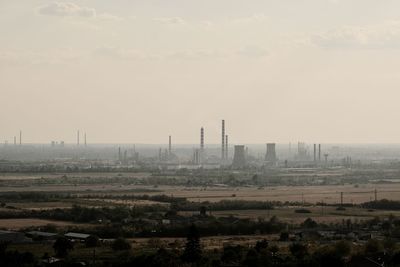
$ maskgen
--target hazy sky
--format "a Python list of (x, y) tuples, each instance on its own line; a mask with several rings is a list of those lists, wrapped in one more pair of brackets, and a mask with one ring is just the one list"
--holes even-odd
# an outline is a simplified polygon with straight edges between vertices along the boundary
[(77, 0), (73, 1), (19, 0), (0, 0), (0, 140), (11, 140), (22, 128), (26, 142), (48, 142), (52, 140), (75, 141), (76, 130), (86, 131), (90, 142), (166, 143), (169, 133), (177, 143), (198, 143), (200, 126), (206, 128), (206, 142), (220, 143), (220, 119), (227, 120), (227, 130), (232, 143), (294, 142), (300, 140), (311, 142), (400, 142), (400, 1), (396, 0), (121, 0)]

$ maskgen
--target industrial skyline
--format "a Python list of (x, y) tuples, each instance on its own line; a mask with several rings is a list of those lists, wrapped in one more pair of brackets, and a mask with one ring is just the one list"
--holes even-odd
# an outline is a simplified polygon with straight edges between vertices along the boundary
[[(229, 152), (229, 136), (226, 130), (226, 122), (223, 118), (221, 121), (221, 141), (220, 145), (221, 151), (221, 159), (225, 159), (228, 158)], [(87, 139), (87, 133), (80, 130), (76, 131), (75, 143), (78, 147), (81, 146), (87, 146), (89, 143)], [(201, 126), (200, 131), (200, 141), (199, 148), (201, 152), (204, 151), (206, 145), (205, 138), (205, 128)], [(172, 135), (169, 135), (168, 140), (168, 154), (172, 154)], [(47, 142), (42, 143), (54, 143), (59, 142), (66, 143), (66, 140), (57, 139), (61, 141), (54, 141), (54, 139), (51, 139)], [(22, 129), (19, 132), (19, 145), (22, 145)], [(36, 142), (32, 140), (24, 143), (29, 144), (39, 144), (42, 142)], [(195, 142), (191, 143), (182, 143), (178, 140), (175, 144), (195, 144)], [(13, 141), (14, 145), (17, 145), (17, 140), (15, 135)], [(6, 144), (11, 143), (12, 142), (5, 138), (4, 141)], [(124, 142), (110, 142), (110, 144), (114, 143), (119, 144)], [(210, 142), (209, 145), (216, 145), (217, 143)], [(212, 132), (209, 132), (210, 136), (216, 135)], [(127, 143), (138, 143), (133, 140)], [(252, 144), (251, 142), (239, 142), (244, 143)], [(94, 142), (91, 144), (102, 144)], [(158, 143), (153, 144), (162, 144), (163, 142)], [(82, 134), (83, 136), (83, 143), (82, 140)], [(211, 140), (212, 138), (207, 137)], [(72, 144), (74, 142), (69, 142)]]

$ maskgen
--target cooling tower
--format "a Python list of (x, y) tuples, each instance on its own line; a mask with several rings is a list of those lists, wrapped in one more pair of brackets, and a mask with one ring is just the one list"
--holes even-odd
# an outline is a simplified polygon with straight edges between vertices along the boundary
[(232, 164), (233, 168), (242, 168), (246, 166), (245, 148), (245, 146), (243, 145), (237, 145), (235, 146), (234, 147), (234, 155), (233, 162)]
[(276, 148), (275, 150), (276, 144), (274, 143), (268, 143), (267, 146), (267, 150), (266, 154), (265, 159), (267, 162), (275, 162), (277, 161), (276, 152)]

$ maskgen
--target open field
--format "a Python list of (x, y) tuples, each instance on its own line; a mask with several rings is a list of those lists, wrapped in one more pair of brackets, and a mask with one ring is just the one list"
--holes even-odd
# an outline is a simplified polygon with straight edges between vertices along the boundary
[(400, 183), (378, 183), (374, 184), (365, 184), (357, 186), (351, 185), (302, 186), (283, 186), (265, 187), (261, 188), (257, 187), (196, 187), (174, 186), (159, 186), (155, 189), (153, 186), (133, 185), (120, 185), (116, 184), (106, 185), (81, 185), (77, 186), (65, 185), (46, 185), (23, 187), (0, 187), (0, 192), (51, 192), (88, 193), (127, 194), (139, 194), (158, 195), (163, 194), (176, 197), (185, 197), (193, 201), (200, 202), (204, 201), (215, 202), (225, 199), (239, 199), (243, 200), (305, 202), (312, 203), (325, 202), (323, 203), (335, 204), (340, 202), (340, 192), (344, 192), (344, 202), (356, 204), (370, 201), (374, 199), (374, 190), (377, 190), (378, 199), (383, 199), (400, 200)]
[[(353, 222), (356, 221), (360, 222), (370, 220), (378, 216), (382, 218), (387, 217), (390, 215), (400, 216), (400, 211), (381, 211), (379, 210), (369, 211), (365, 209), (357, 208), (346, 208), (346, 210), (340, 211), (336, 210), (336, 207), (331, 207), (326, 206), (322, 207), (304, 207), (312, 213), (298, 213), (294, 212), (300, 207), (284, 207), (271, 210), (240, 210), (212, 211), (212, 216), (221, 217), (233, 216), (239, 218), (244, 218), (269, 220), (271, 217), (276, 216), (281, 221), (291, 224), (299, 224), (308, 218), (311, 218), (317, 222), (326, 224), (335, 223), (342, 223), (343, 220), (351, 219)], [(193, 213), (186, 212), (189, 215)], [(185, 214), (185, 211), (180, 213)]]
[[(238, 187), (223, 185), (205, 186), (186, 186), (146, 185), (146, 178), (155, 178), (149, 173), (120, 172), (86, 173), (82, 172), (74, 173), (0, 173), (0, 192), (61, 192), (86, 194), (95, 193), (118, 194), (139, 194), (158, 195), (163, 194), (176, 197), (185, 197), (192, 201), (207, 201), (214, 202), (226, 199), (233, 199), (267, 201), (280, 201), (316, 203), (321, 202), (332, 204), (340, 203), (340, 192), (344, 193), (344, 202), (357, 204), (374, 199), (374, 190), (378, 190), (378, 199), (400, 200), (400, 180), (396, 179), (398, 170), (387, 170), (391, 179), (385, 180), (385, 175), (376, 170), (369, 174), (373, 178), (373, 183), (330, 185), (284, 186), (244, 186)], [(332, 177), (343, 177), (349, 173), (358, 173), (344, 168), (332, 169), (313, 169), (285, 169), (274, 175), (280, 179), (289, 177), (294, 181), (301, 181), (309, 178), (318, 180), (322, 177), (333, 179)], [(239, 177), (240, 173), (232, 172)], [(359, 177), (365, 174), (357, 174)], [(366, 179), (369, 175), (365, 173)]]
[(87, 224), (78, 224), (70, 222), (58, 221), (39, 219), (0, 219), (0, 228), (2, 228), (10, 230), (17, 230), (29, 227), (37, 227), (49, 225), (49, 224), (60, 227), (72, 226), (87, 227), (91, 225)]
[[(201, 187), (173, 187), (161, 186), (157, 188), (164, 194), (179, 197), (185, 197), (190, 200), (200, 202), (204, 201), (215, 202), (225, 199), (255, 200), (258, 201), (280, 201), (317, 203), (322, 202), (330, 204), (340, 203), (340, 192), (344, 192), (344, 202), (356, 204), (370, 201), (374, 199), (374, 190), (377, 189), (379, 199), (387, 198), (393, 200), (400, 200), (400, 183), (394, 183), (390, 184), (367, 184), (356, 187), (353, 185), (347, 185), (307, 186), (282, 186), (258, 188), (256, 187), (209, 187), (205, 188)], [(156, 193), (149, 193), (150, 196)]]
[(72, 173), (31, 173), (33, 174), (25, 173), (0, 173), (0, 180), (24, 180), (47, 179), (56, 179), (64, 177), (75, 178), (109, 178), (113, 177), (132, 178), (145, 178), (150, 176), (152, 174), (148, 173), (126, 172), (116, 173), (118, 172), (92, 172), (90, 173), (80, 172)]

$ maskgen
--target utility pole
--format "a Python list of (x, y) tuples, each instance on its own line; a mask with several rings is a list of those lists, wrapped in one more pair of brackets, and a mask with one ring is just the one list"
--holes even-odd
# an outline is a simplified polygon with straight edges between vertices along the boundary
[(93, 266), (95, 266), (96, 258), (96, 247), (94, 247), (93, 250)]
[(321, 212), (323, 216), (324, 214), (324, 200), (322, 200), (321, 203)]
[(341, 201), (341, 206), (343, 206), (343, 192), (340, 193)]

